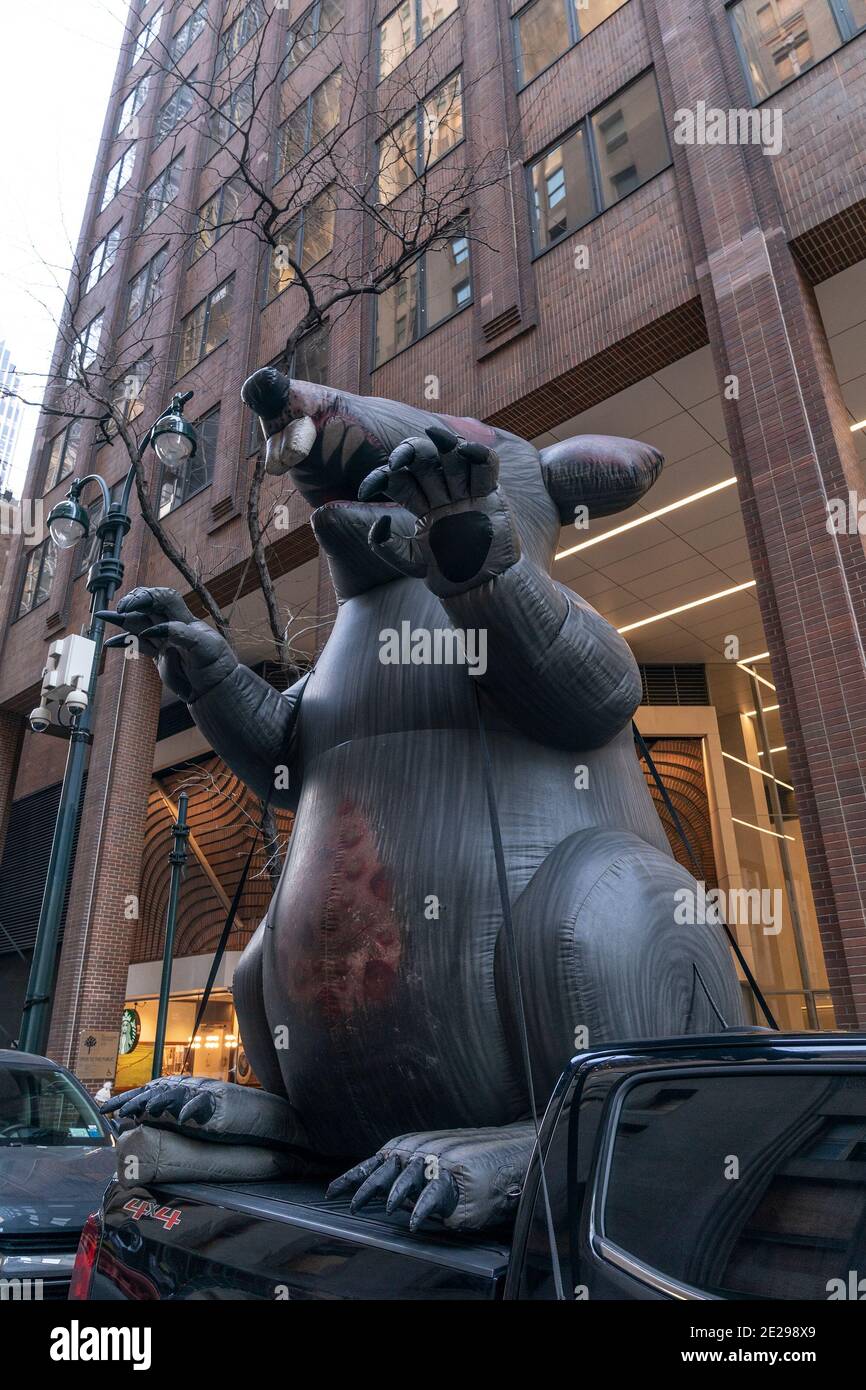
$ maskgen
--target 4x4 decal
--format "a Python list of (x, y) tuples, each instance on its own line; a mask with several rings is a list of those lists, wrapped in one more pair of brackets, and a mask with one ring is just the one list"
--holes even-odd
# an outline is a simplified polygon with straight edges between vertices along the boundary
[(136, 1222), (144, 1217), (150, 1217), (162, 1223), (167, 1231), (171, 1229), (180, 1222), (182, 1215), (182, 1210), (163, 1206), (157, 1207), (154, 1203), (138, 1199), (131, 1199), (122, 1206), (124, 1211), (131, 1212)]

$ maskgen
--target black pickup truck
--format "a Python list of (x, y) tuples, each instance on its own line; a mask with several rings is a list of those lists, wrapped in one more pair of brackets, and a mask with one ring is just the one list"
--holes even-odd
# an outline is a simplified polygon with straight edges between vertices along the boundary
[(514, 1228), (467, 1238), (438, 1230), (410, 1236), (406, 1217), (350, 1213), (347, 1203), (324, 1201), (324, 1183), (271, 1182), (242, 1185), (173, 1184), (153, 1189), (108, 1186), (102, 1210), (91, 1218), (82, 1236), (70, 1296), (77, 1299), (512, 1300), (729, 1300), (866, 1298), (866, 1034), (786, 1034), (757, 1031), (636, 1043), (577, 1055), (562, 1075), (541, 1122), (542, 1169), (537, 1152), (529, 1168)]

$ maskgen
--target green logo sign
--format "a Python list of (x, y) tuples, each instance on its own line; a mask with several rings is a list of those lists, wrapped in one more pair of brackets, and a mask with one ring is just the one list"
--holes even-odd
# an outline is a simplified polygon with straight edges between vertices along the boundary
[(138, 1043), (141, 1031), (141, 1023), (140, 1016), (137, 1010), (133, 1008), (126, 1008), (123, 1012), (120, 1035), (119, 1051), (121, 1055), (129, 1054), (134, 1050)]

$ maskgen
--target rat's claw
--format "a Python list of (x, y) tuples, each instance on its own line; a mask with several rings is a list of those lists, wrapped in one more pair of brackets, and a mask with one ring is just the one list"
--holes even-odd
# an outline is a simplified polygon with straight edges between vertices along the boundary
[(350, 1204), (350, 1209), (353, 1214), (369, 1203), (378, 1199), (383, 1199), (400, 1172), (400, 1160), (396, 1155), (392, 1155), (383, 1162), (363, 1183), (354, 1195)]
[(386, 1204), (386, 1212), (390, 1215), (401, 1206), (405, 1204), (412, 1205), (423, 1189), (425, 1181), (424, 1172), (424, 1160), (422, 1156), (417, 1156), (412, 1159), (399, 1175), (393, 1185)]
[(326, 1199), (330, 1200), (343, 1196), (352, 1191), (384, 1163), (384, 1155), (376, 1154), (358, 1164), (331, 1182), (326, 1192)]
[(216, 1108), (216, 1100), (212, 1093), (200, 1091), (185, 1103), (179, 1111), (178, 1118), (181, 1124), (192, 1122), (203, 1125), (212, 1117)]
[(459, 1203), (459, 1193), (455, 1180), (449, 1175), (442, 1175), (429, 1183), (420, 1195), (410, 1218), (410, 1231), (414, 1233), (424, 1221), (434, 1217), (439, 1217), (444, 1221), (453, 1213)]

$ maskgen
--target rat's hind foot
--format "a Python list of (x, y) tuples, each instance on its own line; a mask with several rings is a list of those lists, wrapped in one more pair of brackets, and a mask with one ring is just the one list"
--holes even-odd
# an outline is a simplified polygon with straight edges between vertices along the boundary
[(351, 1210), (356, 1212), (371, 1202), (384, 1203), (389, 1214), (400, 1208), (411, 1209), (410, 1230), (415, 1231), (425, 1222), (437, 1217), (451, 1230), (477, 1230), (513, 1219), (535, 1140), (535, 1127), (529, 1122), (506, 1127), (440, 1131), (403, 1135), (384, 1145), (378, 1152), (332, 1182), (326, 1195), (331, 1199), (352, 1195)]

